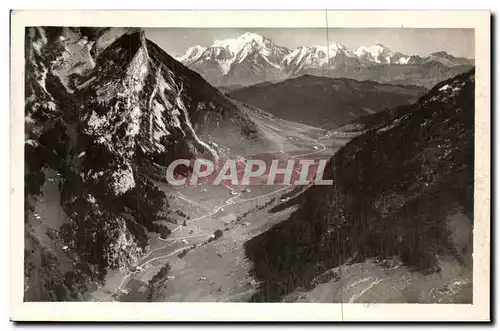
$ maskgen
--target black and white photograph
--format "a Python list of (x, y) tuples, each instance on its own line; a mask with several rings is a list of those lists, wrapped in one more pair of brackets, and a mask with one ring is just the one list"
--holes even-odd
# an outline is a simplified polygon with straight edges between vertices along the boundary
[(23, 27), (23, 106), (24, 189), (24, 218), (22, 243), (23, 285), (22, 302), (42, 302), (153, 303), (270, 303), (399, 304), (470, 305), (475, 303), (476, 227), (478, 220), (477, 205), (477, 111), (489, 112), (489, 108), (477, 109), (477, 35), (474, 28), (420, 27), (265, 27), (259, 26), (211, 27), (106, 26), (104, 19), (99, 25), (40, 25)]

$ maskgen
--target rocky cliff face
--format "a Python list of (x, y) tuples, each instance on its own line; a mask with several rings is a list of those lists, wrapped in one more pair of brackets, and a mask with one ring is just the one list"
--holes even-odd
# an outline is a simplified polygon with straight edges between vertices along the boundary
[[(157, 223), (168, 209), (165, 194), (156, 187), (151, 169), (156, 167), (158, 175), (174, 158), (200, 156), (216, 160), (226, 152), (219, 149), (220, 135), (207, 135), (216, 128), (228, 127), (241, 144), (259, 143), (259, 135), (249, 136), (247, 132), (259, 132), (247, 114), (200, 77), (169, 56), (136, 29), (36, 27), (26, 29), (25, 139), (26, 257), (26, 300), (58, 300), (79, 299), (89, 283), (102, 280), (108, 269), (126, 269), (148, 249), (148, 232), (157, 230)], [(46, 256), (47, 263), (39, 264), (40, 256)], [(57, 267), (66, 261), (66, 268)]]
[[(312, 288), (314, 278), (330, 269), (349, 263), (361, 262), (368, 258), (381, 259), (396, 256), (407, 265), (425, 274), (438, 272), (443, 257), (454, 259), (455, 263), (471, 266), (472, 256), (471, 243), (460, 248), (455, 244), (452, 233), (457, 229), (449, 225), (449, 218), (457, 213), (465, 215), (469, 222), (463, 235), (472, 239), (474, 179), (474, 71), (470, 71), (438, 84), (411, 106), (403, 106), (393, 111), (377, 113), (363, 120), (366, 132), (345, 145), (330, 161), (326, 177), (334, 180), (332, 187), (314, 186), (276, 209), (284, 209), (297, 204), (299, 208), (286, 220), (246, 243), (247, 256), (254, 262), (253, 275), (261, 282), (260, 291), (252, 300), (275, 301), (298, 288)], [(470, 285), (470, 279), (458, 283)]]

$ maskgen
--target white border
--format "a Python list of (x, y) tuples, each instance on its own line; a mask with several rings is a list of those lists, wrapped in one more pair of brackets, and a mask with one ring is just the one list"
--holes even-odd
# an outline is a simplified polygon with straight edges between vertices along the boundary
[[(23, 209), (24, 169), (24, 46), (24, 27), (44, 25), (90, 26), (194, 27), (325, 27), (325, 11), (60, 11), (14, 11), (11, 16), (11, 251), (11, 320), (22, 321), (199, 321), (336, 321), (342, 319), (340, 304), (292, 303), (129, 303), (26, 303), (22, 301), (24, 274), (23, 268), (24, 234)], [(489, 320), (490, 224), (490, 55), (490, 13), (485, 11), (328, 11), (329, 27), (409, 27), (432, 28), (476, 28), (476, 125), (474, 259), (474, 305), (354, 304), (343, 304), (343, 320), (368, 320), (391, 321), (416, 320), (443, 320), (454, 321)]]

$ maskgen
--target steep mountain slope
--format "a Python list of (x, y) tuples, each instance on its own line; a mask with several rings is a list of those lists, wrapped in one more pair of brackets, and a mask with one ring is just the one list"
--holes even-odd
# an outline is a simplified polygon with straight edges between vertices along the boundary
[(430, 88), (438, 82), (470, 69), (475, 61), (454, 56), (443, 51), (433, 53), (427, 56), (409, 55), (394, 51), (384, 45), (378, 44), (350, 49), (338, 43), (333, 43), (328, 46), (301, 46), (292, 50), (275, 44), (270, 39), (254, 33), (247, 32), (236, 38), (215, 41), (212, 45), (207, 47), (199, 45), (191, 47), (183, 54), (176, 58), (180, 61), (201, 74), (210, 82), (215, 85), (249, 85), (269, 80), (273, 81), (307, 74), (321, 76), (350, 78), (360, 80), (370, 80), (400, 84), (416, 84)]
[(275, 84), (269, 83), (255, 85), (230, 91), (228, 95), (235, 99), (266, 111), (281, 118), (302, 123), (325, 128), (333, 128), (347, 123), (360, 116), (376, 112), (399, 105), (412, 103), (425, 92), (424, 88), (416, 86), (402, 86), (376, 83), (372, 81), (359, 81), (348, 79), (335, 79), (305, 75), (300, 77), (283, 81)]
[(332, 67), (331, 76), (336, 77), (343, 77), (361, 80), (372, 80), (383, 83), (413, 85), (419, 85), (427, 88), (431, 88), (439, 82), (469, 70), (473, 67), (467, 64), (459, 64), (451, 66), (447, 66), (437, 61), (424, 61), (419, 64), (403, 64), (399, 65), (383, 64), (361, 67), (342, 66), (336, 67)]
[(265, 80), (272, 80), (280, 78), (282, 74), (280, 70), (280, 63), (285, 55), (290, 51), (284, 47), (277, 46), (269, 39), (254, 33), (246, 33), (236, 38), (232, 39), (217, 40), (210, 47), (196, 46), (192, 47), (177, 59), (194, 70), (200, 73), (214, 85), (227, 85), (255, 83)]
[[(164, 192), (158, 189), (153, 178), (162, 179), (167, 164), (175, 158), (205, 157), (217, 160), (230, 154), (240, 154), (252, 149), (269, 148), (272, 144), (252, 121), (245, 109), (241, 109), (202, 78), (179, 63), (150, 41), (138, 29), (78, 28), (30, 28), (26, 30), (25, 145), (25, 222), (26, 226), (25, 255), (26, 284), (25, 301), (79, 300), (93, 281), (101, 282), (108, 269), (124, 270), (137, 261), (148, 249), (148, 232), (164, 231), (163, 221), (170, 211)], [(226, 147), (230, 138), (232, 150)]]
[[(371, 122), (365, 121), (367, 132), (357, 137), (340, 149), (330, 161), (326, 177), (334, 180), (333, 186), (313, 186), (303, 193), (277, 207), (275, 211), (297, 206), (288, 219), (246, 243), (246, 253), (253, 263), (253, 275), (260, 284), (259, 291), (251, 300), (260, 301), (276, 301), (293, 292), (313, 290), (321, 278), (327, 278), (328, 285), (322, 287), (322, 292), (329, 291), (328, 287), (339, 288), (329, 300), (353, 302), (369, 291), (374, 291), (370, 302), (471, 302), (474, 173), (474, 71), (470, 71), (438, 84), (413, 105), (403, 107), (387, 116), (373, 115), (377, 118)], [(352, 277), (357, 274), (353, 270), (358, 270), (359, 283), (371, 279), (372, 285), (352, 297), (347, 296), (356, 285)], [(412, 287), (418, 277), (430, 277), (423, 283), (436, 285), (431, 287)], [(346, 276), (337, 284), (342, 272)], [(365, 270), (361, 277), (359, 268)], [(432, 278), (433, 273), (442, 274)], [(403, 261), (403, 267), (396, 262)]]

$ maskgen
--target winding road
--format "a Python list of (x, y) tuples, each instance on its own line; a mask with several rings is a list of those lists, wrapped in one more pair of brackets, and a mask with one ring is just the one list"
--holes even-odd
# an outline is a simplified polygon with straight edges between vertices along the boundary
[[(240, 193), (226, 200), (225, 202), (206, 214), (190, 220), (186, 221), (186, 224), (202, 220), (219, 212), (223, 208), (227, 206), (231, 206), (242, 203), (255, 200), (274, 195), (289, 188), (291, 186), (289, 185), (268, 193), (236, 202), (233, 200), (237, 198), (242, 194)], [(108, 299), (120, 291), (130, 277), (132, 275), (137, 272), (137, 268), (141, 268), (154, 261), (170, 257), (177, 254), (186, 249), (186, 247), (183, 247), (164, 255), (150, 259), (135, 267), (135, 271), (131, 271), (123, 277), (119, 285), (114, 292), (103, 298), (97, 301), (103, 301)], [(179, 240), (203, 236), (211, 237), (206, 234), (201, 234), (187, 237), (173, 238), (161, 239), (163, 238), (158, 237), (159, 240), (172, 243), (155, 249), (149, 252), (142, 259), (146, 258), (155, 252), (166, 248), (174, 244)], [(324, 144), (313, 138), (307, 137), (307, 140), (317, 145), (321, 146), (321, 149), (314, 149), (312, 152), (291, 156), (290, 159), (306, 156), (324, 151), (327, 148)], [(172, 231), (172, 234), (176, 232), (185, 225), (180, 225)], [(184, 199), (193, 203), (197, 203), (186, 198)]]

